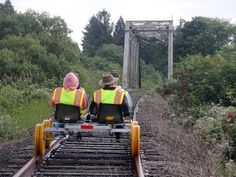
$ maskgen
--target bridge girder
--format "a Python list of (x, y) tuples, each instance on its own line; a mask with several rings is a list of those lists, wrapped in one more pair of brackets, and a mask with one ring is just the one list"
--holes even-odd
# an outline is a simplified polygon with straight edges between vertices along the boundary
[(141, 86), (140, 70), (139, 53), (139, 45), (140, 40), (151, 39), (149, 38), (154, 38), (160, 41), (168, 43), (168, 79), (171, 79), (173, 74), (173, 20), (159, 20), (157, 21), (126, 21), (125, 32), (124, 50), (123, 71), (123, 82), (122, 84), (124, 88), (140, 88)]

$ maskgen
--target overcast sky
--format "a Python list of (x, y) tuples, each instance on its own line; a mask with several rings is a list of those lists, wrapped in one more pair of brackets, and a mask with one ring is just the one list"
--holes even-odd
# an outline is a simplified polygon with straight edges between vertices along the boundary
[[(231, 20), (232, 23), (236, 23), (236, 0), (11, 0), (14, 7), (18, 12), (24, 12), (28, 9), (32, 9), (39, 12), (46, 11), (52, 16), (61, 16), (66, 22), (69, 28), (73, 30), (73, 33), (71, 35), (72, 39), (81, 45), (81, 40), (83, 36), (82, 32), (92, 16), (96, 14), (103, 9), (107, 10), (111, 15), (111, 19), (115, 24), (120, 16), (122, 16), (124, 20), (174, 20), (174, 26), (178, 25), (179, 19), (182, 18), (189, 21), (192, 17), (197, 16), (202, 16), (223, 18)], [(5, 0), (0, 0), (1, 3), (5, 2)]]

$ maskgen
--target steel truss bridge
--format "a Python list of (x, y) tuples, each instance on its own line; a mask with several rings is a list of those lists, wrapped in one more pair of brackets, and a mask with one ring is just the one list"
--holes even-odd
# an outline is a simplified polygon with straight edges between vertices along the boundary
[(171, 20), (164, 21), (163, 19), (159, 21), (126, 21), (125, 32), (124, 50), (123, 71), (123, 82), (122, 84), (124, 88), (141, 88), (140, 68), (139, 53), (140, 44), (141, 40), (146, 39), (155, 39), (159, 41), (168, 43), (168, 79), (171, 79), (173, 74), (173, 21)]

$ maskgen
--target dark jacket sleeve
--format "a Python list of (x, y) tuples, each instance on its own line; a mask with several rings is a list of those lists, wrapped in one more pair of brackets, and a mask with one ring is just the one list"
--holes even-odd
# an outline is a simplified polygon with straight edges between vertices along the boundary
[(130, 115), (128, 103), (126, 96), (125, 95), (122, 103), (122, 111), (124, 114), (124, 116), (129, 116)]
[(97, 103), (94, 102), (94, 99), (93, 99), (90, 105), (89, 110), (90, 114), (95, 115), (97, 115)]

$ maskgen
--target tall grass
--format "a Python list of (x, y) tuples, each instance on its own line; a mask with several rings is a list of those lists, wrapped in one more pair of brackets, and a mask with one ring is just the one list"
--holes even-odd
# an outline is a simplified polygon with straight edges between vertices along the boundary
[(37, 123), (42, 122), (42, 120), (52, 115), (53, 113), (53, 111), (51, 107), (49, 106), (48, 99), (35, 99), (37, 100), (33, 100), (23, 106), (17, 111), (16, 111), (12, 114), (14, 125), (15, 123), (16, 128), (22, 131), (24, 131), (31, 127)]
[(50, 97), (50, 93), (47, 89), (39, 88), (38, 85), (32, 85), (34, 84), (28, 85), (28, 84), (23, 87), (19, 87), (18, 83), (17, 87), (12, 85), (6, 85), (0, 88), (0, 138), (1, 142), (9, 141), (10, 140), (15, 139), (24, 133), (28, 129), (49, 116), (53, 113), (52, 109), (49, 105), (48, 101)]

